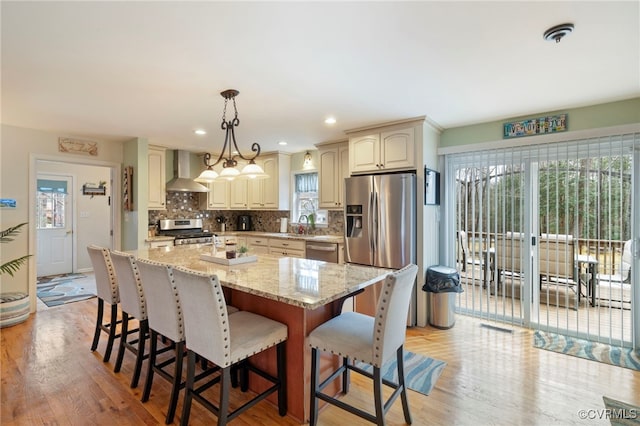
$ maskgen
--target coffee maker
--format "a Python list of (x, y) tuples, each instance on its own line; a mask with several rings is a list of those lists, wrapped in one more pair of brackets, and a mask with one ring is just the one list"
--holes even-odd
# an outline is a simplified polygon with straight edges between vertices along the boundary
[(237, 225), (236, 230), (239, 231), (250, 231), (252, 223), (251, 222), (251, 216), (247, 215), (239, 215), (237, 219)]

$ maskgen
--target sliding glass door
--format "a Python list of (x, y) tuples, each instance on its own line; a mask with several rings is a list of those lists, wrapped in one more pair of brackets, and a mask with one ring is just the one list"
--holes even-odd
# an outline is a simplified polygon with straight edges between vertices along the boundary
[(497, 322), (522, 325), (593, 340), (630, 346), (638, 337), (633, 325), (638, 323), (633, 282), (638, 261), (632, 252), (639, 243), (637, 238), (638, 220), (633, 214), (638, 181), (634, 168), (640, 147), (638, 134), (614, 137), (451, 155), (447, 155), (447, 183), (450, 194), (454, 194), (446, 207), (454, 212), (455, 222), (451, 234), (457, 241), (455, 255), (464, 291), (457, 298), (458, 312)]

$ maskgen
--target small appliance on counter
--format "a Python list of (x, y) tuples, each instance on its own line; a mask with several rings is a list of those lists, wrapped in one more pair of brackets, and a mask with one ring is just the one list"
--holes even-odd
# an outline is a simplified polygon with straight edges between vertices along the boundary
[(236, 230), (239, 231), (250, 231), (252, 226), (251, 216), (247, 215), (239, 215), (237, 219), (237, 226)]

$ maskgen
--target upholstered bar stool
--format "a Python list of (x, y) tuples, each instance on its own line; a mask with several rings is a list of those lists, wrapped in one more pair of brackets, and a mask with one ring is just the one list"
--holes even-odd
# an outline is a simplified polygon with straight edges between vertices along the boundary
[[(182, 380), (183, 360), (185, 353), (185, 340), (182, 309), (173, 277), (173, 268), (167, 265), (142, 259), (138, 259), (137, 264), (145, 294), (148, 315), (150, 335), (149, 365), (141, 402), (147, 402), (150, 396), (155, 372), (172, 384), (169, 404), (165, 421), (167, 425), (173, 422), (180, 390), (186, 385)], [(158, 336), (166, 337), (172, 341), (172, 346), (158, 349)], [(159, 361), (158, 356), (167, 349), (174, 349), (173, 357)], [(213, 369), (208, 369), (196, 376), (194, 380), (198, 381), (211, 373)], [(238, 312), (236, 308), (228, 306), (228, 312)], [(173, 371), (167, 369), (172, 365), (174, 366)]]
[[(93, 341), (91, 347), (92, 352), (96, 350), (98, 345), (101, 332), (106, 332), (108, 336), (107, 344), (103, 358), (104, 363), (109, 361), (114, 341), (120, 336), (117, 332), (116, 327), (119, 322), (117, 319), (119, 299), (119, 291), (115, 274), (108, 249), (94, 245), (89, 245), (87, 249), (93, 267), (96, 284), (98, 307)], [(104, 307), (105, 302), (110, 305), (110, 323), (103, 323)]]
[[(310, 333), (308, 341), (312, 349), (310, 414), (310, 426), (316, 425), (318, 416), (318, 398), (379, 425), (385, 425), (384, 415), (399, 394), (401, 397), (405, 420), (409, 425), (411, 421), (404, 376), (403, 351), (406, 329), (406, 321), (412, 292), (418, 269), (416, 265), (411, 264), (386, 276), (378, 302), (375, 317), (353, 312), (345, 312), (319, 326)], [(348, 375), (349, 369), (373, 379), (375, 415), (349, 405), (322, 392), (326, 386), (342, 374), (344, 394), (348, 392)], [(320, 384), (319, 365), (320, 351), (329, 352), (342, 358), (342, 365)], [(395, 354), (397, 363), (398, 384), (382, 379), (381, 368), (386, 361), (391, 360)], [(373, 374), (367, 372), (350, 363), (350, 360), (364, 362), (373, 366)], [(386, 402), (383, 399), (382, 384), (392, 387), (394, 391)]]
[[(274, 392), (278, 393), (279, 415), (284, 416), (287, 411), (286, 393), (285, 344), (288, 334), (287, 325), (243, 310), (228, 316), (224, 295), (217, 276), (197, 273), (178, 267), (173, 272), (183, 310), (188, 356), (187, 379), (181, 424), (188, 425), (192, 399), (194, 399), (218, 417), (218, 424), (223, 425)], [(270, 387), (242, 405), (234, 411), (229, 412), (229, 396), (231, 384), (231, 368), (240, 363), (250, 371), (273, 383)], [(221, 374), (196, 388), (194, 384), (194, 376), (196, 361), (196, 354), (200, 355), (221, 368)], [(276, 346), (277, 358), (277, 378), (257, 368), (248, 361), (248, 357)], [(218, 407), (204, 397), (202, 393), (218, 382), (221, 384)]]
[[(148, 336), (148, 321), (145, 297), (135, 258), (129, 254), (112, 250), (111, 256), (119, 288), (121, 305), (122, 317), (121, 337), (114, 372), (120, 371), (126, 349), (132, 352), (136, 357), (134, 370), (130, 386), (133, 388), (137, 387), (142, 367), (142, 363), (145, 358), (145, 347)], [(136, 318), (139, 324), (137, 329), (129, 329), (129, 322)], [(130, 334), (133, 338), (129, 339)]]

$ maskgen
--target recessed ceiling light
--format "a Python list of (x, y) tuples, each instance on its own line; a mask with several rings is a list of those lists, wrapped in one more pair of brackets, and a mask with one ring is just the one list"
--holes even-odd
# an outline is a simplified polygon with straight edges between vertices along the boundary
[(194, 133), (198, 135), (205, 135), (208, 133), (203, 129), (197, 129), (193, 131), (195, 132)]
[(334, 124), (336, 123), (336, 119), (333, 117), (329, 117), (327, 118), (326, 118), (324, 122), (326, 123), (324, 124)]
[(278, 144), (282, 146), (288, 145), (287, 144), (287, 142), (285, 141), (280, 141)]

